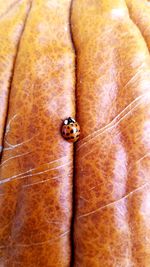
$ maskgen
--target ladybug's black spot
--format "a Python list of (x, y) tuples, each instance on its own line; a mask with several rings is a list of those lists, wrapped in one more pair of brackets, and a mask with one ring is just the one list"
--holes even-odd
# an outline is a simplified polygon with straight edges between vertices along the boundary
[(73, 129), (69, 132), (72, 133), (73, 133)]
[(69, 125), (67, 128), (70, 129)]
[(63, 135), (65, 134), (64, 130), (63, 133), (62, 131)]
[(75, 126), (78, 126), (76, 122)]
[(71, 138), (72, 139), (74, 139), (73, 135)]
[(79, 133), (78, 135), (75, 137), (79, 137)]
[(69, 136), (69, 133), (66, 133), (67, 136)]

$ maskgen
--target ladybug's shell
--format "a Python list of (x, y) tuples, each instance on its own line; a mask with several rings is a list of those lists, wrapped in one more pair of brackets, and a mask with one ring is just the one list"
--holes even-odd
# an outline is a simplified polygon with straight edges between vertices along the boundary
[(63, 125), (62, 128), (62, 134), (65, 139), (70, 142), (75, 142), (79, 139), (80, 131), (80, 127), (78, 123), (76, 122), (72, 123), (74, 122), (67, 124), (68, 125)]

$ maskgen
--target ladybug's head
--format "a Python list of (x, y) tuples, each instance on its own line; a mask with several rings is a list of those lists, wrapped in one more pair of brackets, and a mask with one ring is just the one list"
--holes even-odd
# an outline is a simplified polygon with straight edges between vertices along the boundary
[(72, 117), (68, 117), (68, 118), (64, 120), (64, 125), (71, 124), (69, 123), (74, 123), (75, 121)]

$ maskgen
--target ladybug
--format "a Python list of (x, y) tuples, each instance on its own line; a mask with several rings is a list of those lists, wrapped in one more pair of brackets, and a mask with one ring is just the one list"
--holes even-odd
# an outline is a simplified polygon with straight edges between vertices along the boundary
[(79, 138), (80, 132), (80, 128), (79, 124), (75, 121), (76, 120), (70, 117), (68, 117), (68, 118), (64, 120), (62, 127), (62, 135), (68, 142), (72, 142), (72, 143), (76, 142)]

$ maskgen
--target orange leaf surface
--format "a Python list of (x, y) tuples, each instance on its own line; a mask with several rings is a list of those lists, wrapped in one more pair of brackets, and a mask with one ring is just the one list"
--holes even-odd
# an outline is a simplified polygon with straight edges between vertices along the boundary
[(69, 266), (71, 258), (70, 233), (72, 213), (72, 180), (73, 158), (73, 145), (66, 142), (61, 136), (60, 129), (63, 120), (69, 115), (74, 116), (74, 53), (70, 36), (70, 31), (68, 21), (70, 4), (69, 0), (47, 1), (39, 0), (33, 2), (20, 43), (15, 66), (9, 101), (9, 108), (6, 129), (4, 139), (4, 145), (0, 173), (0, 235), (1, 265), (10, 266), (54, 266)]
[[(3, 52), (0, 52), (6, 64), (0, 65), (0, 80), (4, 86), (0, 86), (1, 101), (0, 112), (0, 141), (3, 145), (0, 169), (0, 266), (11, 267), (134, 267), (150, 267), (150, 101), (150, 80), (149, 5), (147, 1), (129, 0), (50, 0), (16, 1), (6, 0), (6, 4), (0, 4), (2, 17), (0, 32), (0, 37), (4, 37)], [(63, 120), (69, 116), (76, 117), (81, 127), (80, 139), (74, 146), (63, 139), (60, 131)], [(19, 32), (13, 43), (12, 38)], [(9, 62), (5, 59), (9, 54)], [(11, 35), (11, 42), (7, 40)]]
[(105, 267), (150, 266), (150, 211), (149, 207), (150, 195), (150, 187), (149, 183), (150, 173), (150, 59), (149, 52), (141, 34), (130, 18), (124, 1), (103, 1), (74, 0), (71, 19), (73, 36), (77, 57), (77, 119), (80, 123), (82, 139), (77, 143), (75, 166), (75, 179), (76, 207), (74, 228), (75, 254), (75, 266), (90, 267)]
[(19, 44), (20, 34), (21, 36), (24, 26), (25, 20), (29, 11), (30, 6), (30, 2), (25, 0), (26, 1), (21, 1), (15, 2), (8, 0), (0, 3), (0, 41), (1, 39), (0, 46), (0, 155), (2, 150), (2, 143), (4, 128), (5, 123), (7, 114), (8, 99), (10, 86), (10, 82), (12, 78), (13, 74), (13, 67), (15, 60), (17, 51)]
[(126, 0), (128, 8), (129, 8), (129, 12), (130, 16), (135, 23), (139, 28), (139, 29), (145, 40), (150, 51), (150, 1), (146, 0), (141, 0), (143, 1), (137, 0)]

